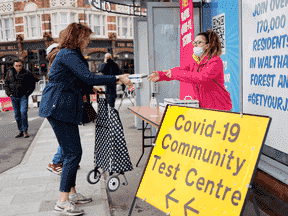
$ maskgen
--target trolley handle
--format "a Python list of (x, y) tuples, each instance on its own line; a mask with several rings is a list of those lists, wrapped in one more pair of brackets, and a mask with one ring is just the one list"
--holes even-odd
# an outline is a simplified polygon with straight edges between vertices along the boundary
[(97, 94), (106, 94), (104, 95), (109, 94), (105, 91), (99, 91), (101, 92), (97, 92)]

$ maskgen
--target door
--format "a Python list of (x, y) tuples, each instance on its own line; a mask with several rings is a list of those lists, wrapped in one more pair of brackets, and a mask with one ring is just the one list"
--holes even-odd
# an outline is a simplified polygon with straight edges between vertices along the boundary
[[(142, 74), (149, 75), (148, 56), (148, 27), (147, 18), (134, 18), (134, 56), (135, 74)], [(136, 86), (136, 106), (148, 106), (150, 102), (150, 84), (146, 77), (144, 78), (142, 83), (138, 86)], [(135, 116), (135, 126), (139, 129), (141, 129), (141, 120)]]
[[(147, 3), (148, 15), (147, 13), (148, 21), (148, 40), (149, 54), (148, 58), (149, 62), (149, 74), (152, 74), (152, 70), (161, 71), (170, 69), (180, 65), (180, 11), (179, 2), (176, 3), (172, 2), (152, 3)], [(180, 89), (180, 85), (179, 81), (175, 81), (154, 83), (151, 83), (151, 93), (156, 93), (156, 97), (158, 104), (164, 102), (164, 98), (179, 98)], [(155, 128), (152, 128), (152, 136), (156, 134)]]
[[(148, 28), (149, 60), (149, 74), (152, 74), (152, 70), (160, 71), (169, 69), (180, 65), (180, 12), (179, 3), (151, 3), (147, 3), (148, 11)], [(179, 87), (180, 89), (179, 81), (172, 81), (170, 82), (161, 82), (154, 84), (153, 82), (151, 85), (151, 91), (156, 93), (157, 102), (164, 102), (164, 98), (179, 98)]]

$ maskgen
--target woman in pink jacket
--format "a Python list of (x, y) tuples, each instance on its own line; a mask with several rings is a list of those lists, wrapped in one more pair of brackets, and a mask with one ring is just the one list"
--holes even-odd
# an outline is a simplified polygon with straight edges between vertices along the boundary
[(212, 31), (206, 31), (198, 34), (194, 41), (192, 42), (194, 46), (193, 51), (194, 53), (189, 66), (185, 68), (176, 67), (172, 69), (163, 71), (154, 71), (148, 78), (149, 80), (154, 82), (176, 80), (183, 82), (191, 83), (193, 87), (190, 93), (193, 99), (197, 99), (199, 101), (200, 107), (204, 108), (222, 110), (228, 111), (232, 109), (232, 104), (229, 92), (224, 88), (224, 77), (223, 64), (220, 56), (222, 52), (221, 49), (221, 44), (218, 35)]

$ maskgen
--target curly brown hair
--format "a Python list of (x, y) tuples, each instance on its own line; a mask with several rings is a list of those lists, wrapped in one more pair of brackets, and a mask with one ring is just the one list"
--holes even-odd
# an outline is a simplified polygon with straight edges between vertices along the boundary
[(63, 48), (75, 49), (78, 48), (83, 52), (85, 47), (83, 47), (84, 41), (85, 40), (92, 34), (92, 30), (88, 27), (84, 25), (77, 23), (72, 23), (68, 25), (66, 29), (62, 30), (59, 35), (59, 46), (52, 50), (47, 56), (47, 57), (49, 61), (49, 68), (50, 68), (58, 52)]
[(207, 55), (211, 58), (216, 54), (219, 57), (222, 53), (221, 44), (218, 34), (213, 31), (208, 30), (208, 31), (197, 34), (197, 36), (201, 36), (201, 35), (205, 37), (207, 42), (210, 46), (209, 46), (207, 51)]
[(77, 23), (70, 23), (64, 31), (63, 35), (60, 39), (59, 46), (60, 49), (64, 48), (68, 48), (73, 49), (80, 48), (82, 52), (84, 39), (90, 38), (88, 37), (92, 34), (92, 30), (87, 26)]

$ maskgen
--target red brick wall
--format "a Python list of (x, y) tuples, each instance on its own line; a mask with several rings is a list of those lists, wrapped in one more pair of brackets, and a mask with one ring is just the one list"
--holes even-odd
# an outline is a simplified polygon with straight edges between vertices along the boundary
[(115, 4), (111, 4), (111, 10), (114, 11), (116, 10), (116, 5)]
[(113, 34), (116, 35), (116, 40), (117, 38), (117, 33), (113, 32), (108, 32), (108, 38), (110, 38)]
[(107, 49), (105, 48), (89, 48), (88, 50), (88, 54), (86, 55), (90, 55), (91, 53), (98, 52), (102, 52), (106, 53)]
[(14, 2), (14, 11), (23, 11), (24, 9), (25, 3), (23, 2)]
[(133, 53), (133, 51), (134, 53), (133, 48), (116, 48), (113, 50), (114, 54), (119, 54), (123, 52), (129, 52)]
[(116, 16), (107, 16), (107, 22), (115, 22), (116, 24)]
[(38, 8), (44, 8), (43, 5), (43, 3), (48, 2), (50, 1), (48, 0), (35, 0), (37, 1), (33, 0), (29, 0), (29, 2), (32, 2), (36, 4)]
[(25, 23), (23, 21), (23, 17), (16, 17), (15, 20), (15, 24), (20, 24)]
[(15, 26), (15, 29), (16, 33), (20, 32), (24, 32), (24, 28), (23, 25), (19, 25), (21, 26)]
[(115, 31), (116, 29), (116, 25), (114, 24), (108, 24), (108, 31), (112, 30)]
[[(84, 13), (79, 13), (78, 15), (78, 19), (80, 19), (80, 21), (84, 21)], [(76, 23), (78, 21), (77, 19)], [(85, 15), (86, 15), (86, 14), (85, 13)]]
[(17, 34), (16, 36), (20, 35), (23, 40), (24, 38), (24, 34)]
[(77, 0), (77, 7), (84, 7), (84, 0)]
[(50, 14), (43, 14), (42, 17), (42, 22), (45, 21), (49, 21), (50, 18), (51, 20), (51, 18)]
[(28, 0), (28, 2), (24, 1), (20, 2), (14, 2), (14, 11), (23, 11), (26, 4), (30, 2), (34, 3), (36, 4), (38, 8), (49, 8), (50, 6), (49, 2), (51, 1), (48, 0)]
[(42, 30), (44, 31), (45, 30), (49, 30), (49, 23), (42, 23)]

